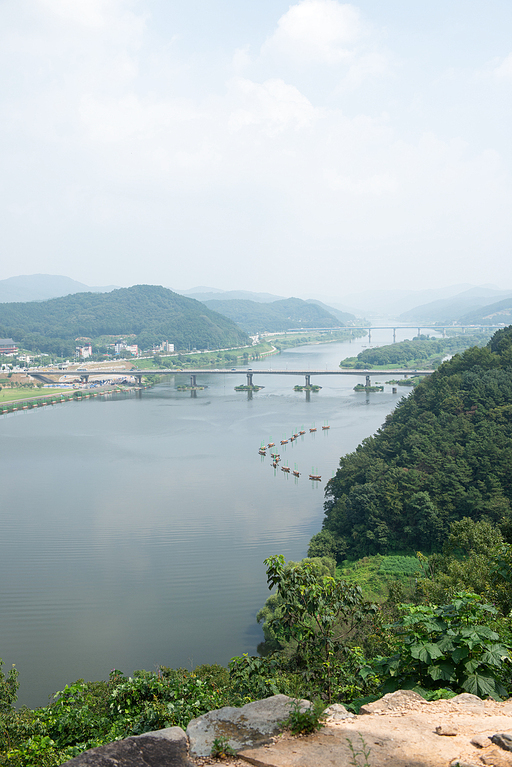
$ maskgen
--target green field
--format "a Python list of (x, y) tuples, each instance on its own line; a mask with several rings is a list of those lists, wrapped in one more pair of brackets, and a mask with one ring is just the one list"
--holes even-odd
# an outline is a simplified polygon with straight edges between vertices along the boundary
[(141, 369), (151, 369), (168, 368), (172, 370), (194, 368), (216, 368), (244, 364), (276, 352), (270, 343), (264, 342), (253, 346), (230, 349), (223, 351), (201, 352), (186, 352), (170, 355), (157, 355), (149, 359), (136, 359), (130, 360), (134, 367)]
[(50, 389), (52, 390), (35, 388), (15, 389), (7, 389), (3, 388), (0, 392), (0, 403), (13, 402), (23, 400), (28, 400), (46, 398), (54, 394), (56, 395), (65, 392), (70, 392), (70, 388), (59, 389), (61, 388)]
[(384, 556), (378, 555), (366, 557), (355, 561), (345, 560), (342, 565), (337, 568), (337, 574), (352, 584), (360, 586), (365, 597), (371, 601), (382, 602), (386, 600), (389, 594), (389, 585), (393, 582), (400, 581), (405, 593), (414, 591), (416, 578), (422, 575), (421, 563), (416, 556), (396, 554)]

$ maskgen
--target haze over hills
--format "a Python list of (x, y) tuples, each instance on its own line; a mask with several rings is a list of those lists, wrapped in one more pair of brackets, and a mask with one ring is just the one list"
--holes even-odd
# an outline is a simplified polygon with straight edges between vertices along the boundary
[(128, 288), (117, 289), (108, 293), (80, 293), (39, 302), (0, 304), (0, 336), (13, 338), (20, 347), (43, 352), (68, 355), (74, 353), (77, 338), (90, 338), (94, 345), (101, 345), (101, 336), (128, 336), (144, 350), (167, 339), (177, 350), (195, 347), (199, 349), (233, 347), (250, 343), (247, 335), (228, 318), (209, 309), (199, 302), (177, 294), (161, 286), (139, 285)]
[(256, 302), (266, 303), (284, 299), (286, 297), (265, 293), (260, 293), (243, 290), (236, 290), (226, 291), (213, 288), (200, 287), (185, 291), (175, 291), (183, 295), (204, 302), (216, 300), (230, 300), (235, 299), (250, 300)]
[(502, 291), (485, 287), (475, 287), (446, 299), (441, 299), (412, 309), (399, 315), (398, 320), (405, 322), (411, 321), (426, 322), (462, 322), (462, 317), (475, 312), (478, 314), (480, 309), (512, 296), (512, 291)]
[(512, 324), (512, 296), (501, 301), (491, 304), (485, 306), (480, 309), (475, 310), (460, 318), (460, 322), (464, 324), (498, 324), (503, 323), (507, 325)]
[(112, 285), (100, 287), (89, 286), (62, 275), (34, 274), (32, 275), (22, 275), (0, 280), (0, 303), (40, 301), (82, 292), (103, 293), (113, 291), (117, 286)]
[(339, 327), (344, 324), (321, 306), (314, 303), (309, 303), (297, 298), (290, 298), (266, 303), (259, 303), (254, 301), (238, 299), (228, 300), (214, 300), (204, 302), (206, 306), (219, 312), (230, 319), (247, 332), (252, 334), (264, 332), (284, 331), (293, 328), (312, 328)]
[[(459, 284), (432, 289), (408, 290), (399, 289), (395, 290), (375, 290), (345, 294), (340, 297), (335, 305), (340, 302), (347, 307), (352, 307), (351, 311), (368, 318), (377, 317), (398, 317), (403, 313), (426, 303), (443, 299), (448, 299), (474, 287), (469, 284)], [(334, 301), (327, 297), (317, 296), (327, 303), (334, 303)], [(492, 289), (496, 286), (487, 286)]]

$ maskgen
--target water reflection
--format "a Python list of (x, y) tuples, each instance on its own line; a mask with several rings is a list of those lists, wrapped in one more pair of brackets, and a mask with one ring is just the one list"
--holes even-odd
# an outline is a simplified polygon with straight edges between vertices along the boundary
[[(95, 398), (0, 419), (6, 450), (1, 464), (0, 655), (7, 667), (16, 662), (21, 678), (20, 702), (30, 705), (45, 704), (49, 695), (79, 677), (90, 679), (105, 678), (114, 666), (130, 673), (136, 668), (153, 668), (158, 664), (189, 667), (204, 662), (226, 663), (232, 655), (254, 651), (261, 636), (253, 618), (268, 595), (262, 559), (277, 552), (295, 560), (305, 555), (309, 537), (321, 527), (324, 485), (336, 469), (340, 457), (377, 429), (399, 398), (390, 389), (364, 398), (353, 392), (354, 377), (315, 376), (322, 389), (313, 396), (293, 391), (293, 377), (260, 374), (257, 383), (266, 387), (245, 397), (234, 391), (235, 376), (204, 375), (205, 390), (177, 392), (175, 377), (154, 388), (127, 397)], [(282, 354), (276, 367), (330, 368), (357, 351), (354, 343), (299, 348)], [(283, 460), (301, 474), (298, 478), (271, 467), (269, 457), (258, 456), (260, 444), (287, 438), (302, 424), (306, 434), (279, 448)], [(322, 483), (307, 480), (309, 473), (322, 475)], [(308, 431), (328, 421), (329, 431)], [(254, 369), (269, 366), (268, 360), (251, 364)]]

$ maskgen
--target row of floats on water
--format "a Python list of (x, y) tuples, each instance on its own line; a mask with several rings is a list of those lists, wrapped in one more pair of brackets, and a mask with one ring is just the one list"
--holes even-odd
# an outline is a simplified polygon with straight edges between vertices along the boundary
[[(281, 440), (279, 444), (285, 445), (293, 441), (306, 434), (306, 430), (300, 430), (287, 439)], [(263, 443), (259, 449), (259, 455), (263, 456), (267, 456), (267, 450), (275, 447), (275, 442), (270, 442), (264, 446)], [(279, 453), (275, 452), (271, 452), (272, 463), (271, 464), (274, 469), (278, 469), (278, 465), (281, 460)], [(298, 478), (301, 473), (297, 470), (291, 470), (289, 466), (283, 466), (280, 467), (282, 472), (289, 473)], [(308, 478), (313, 481), (321, 481), (321, 475), (311, 473)], [(320, 428), (324, 431), (330, 430), (330, 425), (325, 425)], [(317, 431), (316, 427), (309, 428), (309, 432), (312, 433)]]

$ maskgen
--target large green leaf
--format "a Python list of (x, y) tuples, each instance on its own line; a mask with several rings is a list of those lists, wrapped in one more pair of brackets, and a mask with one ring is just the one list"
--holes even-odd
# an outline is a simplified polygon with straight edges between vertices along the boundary
[(435, 681), (443, 680), (448, 681), (453, 681), (456, 677), (454, 666), (450, 662), (446, 662), (446, 661), (441, 663), (430, 666), (428, 672), (430, 677)]
[(497, 644), (491, 644), (493, 645), (488, 645), (482, 654), (481, 658), (481, 662), (500, 667), (505, 659), (510, 659), (510, 655), (507, 649), (503, 645)]
[(470, 693), (480, 697), (487, 696), (495, 697), (497, 693), (495, 680), (491, 676), (474, 673), (467, 676), (463, 681), (462, 685), (463, 689)]
[(414, 658), (429, 664), (434, 660), (443, 657), (443, 653), (435, 643), (423, 643), (414, 645), (411, 648), (411, 656)]
[(458, 647), (452, 652), (451, 656), (454, 662), (458, 663), (469, 655), (469, 651), (467, 647)]

